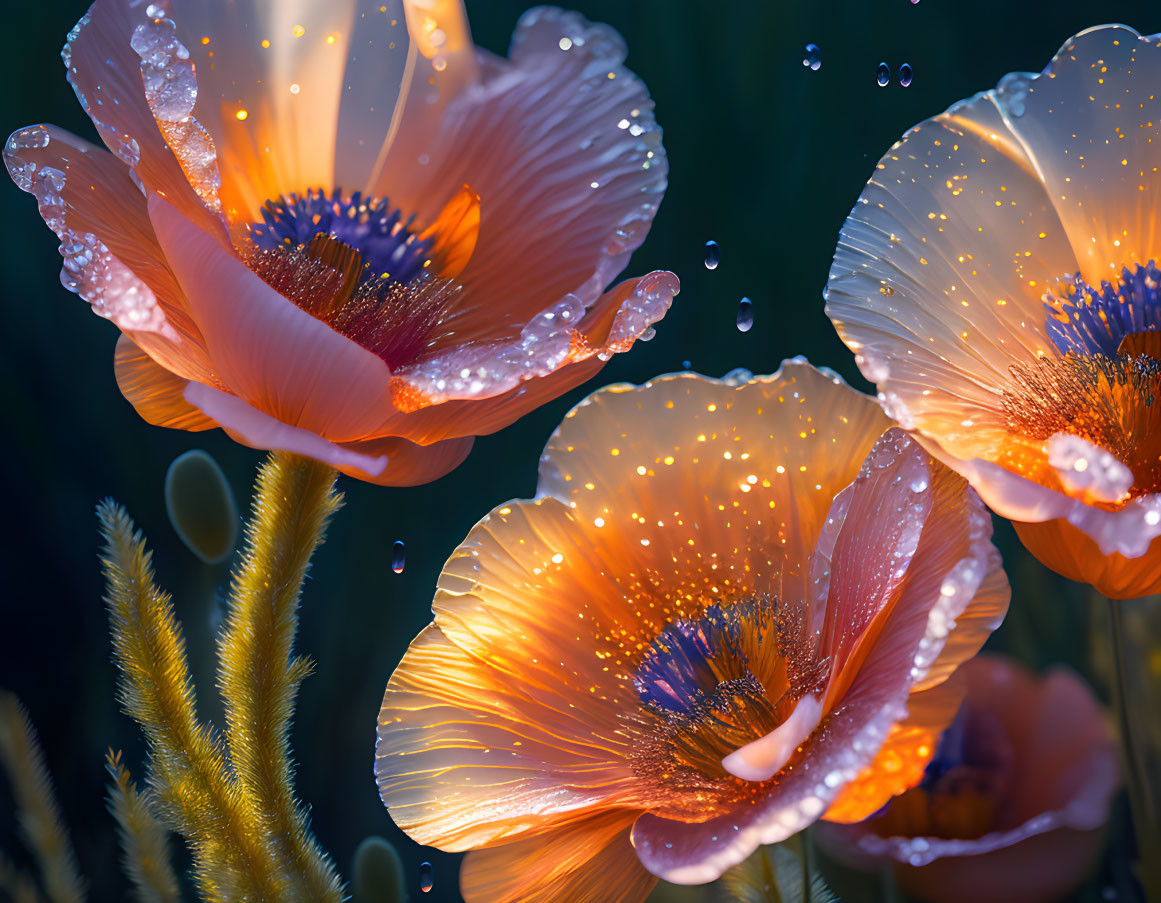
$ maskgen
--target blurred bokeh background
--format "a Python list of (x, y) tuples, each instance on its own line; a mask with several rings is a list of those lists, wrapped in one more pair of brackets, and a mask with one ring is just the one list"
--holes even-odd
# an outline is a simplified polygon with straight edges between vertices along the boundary
[[(480, 439), (464, 466), (430, 486), (394, 491), (343, 479), (346, 502), (315, 562), (303, 604), (299, 649), (315, 659), (318, 671), (303, 686), (293, 735), (299, 795), (310, 805), (316, 834), (347, 875), (353, 850), (370, 833), (396, 842), (417, 899), (421, 861), (433, 862), (435, 888), (424, 900), (457, 901), (455, 857), (419, 848), (394, 828), (377, 796), (372, 771), (375, 719), (385, 683), (408, 643), (429, 619), (432, 592), (440, 566), (475, 521), (497, 504), (534, 493), (538, 455), (556, 423), (588, 392), (610, 381), (638, 382), (685, 366), (716, 377), (737, 366), (768, 373), (785, 357), (801, 354), (866, 387), (823, 313), (822, 292), (839, 227), (882, 153), (911, 125), (1017, 70), (1040, 70), (1069, 35), (1090, 25), (1117, 20), (1145, 32), (1161, 31), (1161, 9), (1154, 0), (1043, 0), (1015, 3), (1004, 0), (812, 0), (575, 0), (588, 18), (613, 24), (628, 40), (628, 65), (645, 79), (655, 100), (671, 165), (669, 189), (651, 233), (632, 261), (631, 274), (664, 267), (678, 272), (684, 288), (652, 341), (612, 360), (597, 380), (540, 409), (500, 434)], [(124, 898), (112, 822), (104, 809), (106, 748), (122, 748), (130, 765), (140, 762), (144, 751), (137, 729), (117, 708), (97, 559), (96, 502), (109, 495), (126, 505), (154, 548), (159, 582), (174, 593), (194, 658), (203, 714), (217, 718), (212, 639), (229, 565), (204, 566), (180, 543), (166, 516), (162, 489), (167, 466), (182, 451), (203, 447), (221, 462), (244, 513), (259, 453), (235, 445), (217, 431), (193, 435), (154, 428), (141, 421), (116, 389), (111, 366), (117, 331), (59, 285), (57, 242), (36, 216), (34, 201), (5, 180), (0, 186), (0, 384), (3, 394), (4, 537), (0, 545), (0, 683), (24, 699), (41, 735), (94, 901)], [(97, 141), (66, 80), (57, 54), (66, 33), (85, 10), (84, 0), (5, 4), (0, 43), (0, 132), (47, 120)], [(998, 523), (997, 534), (1015, 589), (1010, 617), (992, 642), (1039, 667), (1054, 661), (1070, 662), (1104, 691), (1098, 655), (1102, 610), (1023, 552), (1010, 529)], [(476, 43), (502, 54), (525, 0), (479, 0), (468, 4)], [(1127, 844), (1124, 828), (1113, 826), (1114, 851), (1080, 899), (1105, 899), (1123, 883)], [(0, 781), (0, 849), (16, 851), (10, 794)], [(754, 302), (754, 328), (743, 334), (734, 325), (741, 297)], [(704, 242), (720, 242), (722, 262), (713, 272), (703, 266)], [(395, 539), (406, 543), (406, 567), (393, 574), (390, 550)], [(808, 42), (822, 49), (817, 72), (802, 65)], [(874, 75), (881, 60), (892, 69), (892, 84), (880, 88)], [(901, 88), (897, 72), (903, 62), (913, 66), (914, 82)]]

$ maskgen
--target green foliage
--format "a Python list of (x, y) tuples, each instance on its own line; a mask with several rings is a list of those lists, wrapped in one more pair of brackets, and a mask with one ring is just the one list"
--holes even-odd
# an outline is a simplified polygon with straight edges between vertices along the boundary
[(157, 817), (151, 791), (147, 789), (139, 791), (121, 761), (121, 753), (109, 751), (106, 764), (113, 781), (110, 786), (109, 809), (118, 823), (125, 870), (131, 879), (138, 903), (178, 903), (180, 897), (177, 879), (170, 864), (168, 848), (168, 833)]
[[(60, 812), (35, 731), (16, 695), (0, 690), (0, 762), (9, 778), (16, 803), (21, 832), (40, 869), (44, 892), (50, 903), (82, 903), (85, 899), (84, 883), (79, 874), (73, 849), (60, 817)], [(40, 900), (31, 878), (21, 873), (4, 858), (0, 857), (0, 887), (19, 903)]]
[(340, 903), (343, 887), (334, 867), (310, 833), (305, 813), (294, 797), (288, 736), (298, 684), (310, 670), (308, 661), (293, 656), (299, 596), (311, 556), (340, 500), (333, 490), (334, 470), (292, 455), (274, 453), (260, 470), (245, 552), (234, 576), (228, 620), (219, 645), (219, 681), (227, 715), (225, 737), (218, 737), (198, 717), (183, 636), (169, 596), (157, 588), (145, 542), (123, 510), (108, 501), (100, 506), (108, 605), (122, 706), (141, 726), (149, 746), (148, 795), (138, 793), (115, 757), (111, 763), (115, 783), (111, 803), (121, 825), (131, 872), (141, 900), (169, 900), (165, 860), (156, 861), (160, 826), (151, 824), (153, 817), (183, 837), (192, 853), (197, 891), (205, 901), (266, 901), (276, 903)]
[(369, 836), (361, 842), (354, 855), (352, 874), (353, 903), (406, 903), (407, 897), (402, 861), (397, 851), (387, 840), (378, 836)]
[(781, 844), (761, 847), (744, 862), (728, 870), (720, 879), (725, 902), (733, 903), (838, 903), (838, 897), (828, 889), (821, 875), (811, 870), (808, 862), (809, 857), (801, 834)]

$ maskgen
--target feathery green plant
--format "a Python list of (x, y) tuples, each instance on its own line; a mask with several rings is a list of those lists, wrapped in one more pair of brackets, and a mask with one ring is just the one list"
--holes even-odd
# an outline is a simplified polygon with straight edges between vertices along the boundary
[(121, 754), (110, 750), (107, 756), (107, 768), (112, 778), (108, 803), (110, 810), (118, 824), (125, 869), (131, 880), (139, 903), (179, 903), (180, 897), (178, 883), (169, 860), (168, 845), (168, 832), (157, 817), (152, 793), (148, 788), (139, 791), (121, 761)]
[(182, 835), (191, 850), (198, 893), (207, 901), (268, 901), (272, 903), (340, 903), (344, 890), (332, 863), (310, 834), (306, 814), (294, 798), (288, 736), (298, 684), (311, 669), (307, 660), (292, 656), (299, 596), (312, 554), (341, 498), (333, 490), (335, 471), (310, 460), (274, 452), (260, 470), (243, 559), (234, 574), (227, 622), (219, 647), (220, 688), (225, 703), (227, 726), (221, 738), (198, 718), (183, 636), (169, 596), (155, 586), (150, 555), (125, 512), (109, 501), (100, 506), (108, 605), (123, 708), (141, 725), (149, 746), (148, 777), (152, 797), (148, 805), (166, 826)]
[(781, 844), (760, 847), (748, 859), (722, 874), (721, 885), (725, 900), (731, 903), (838, 903), (838, 897), (829, 890), (821, 875), (811, 872), (805, 841), (800, 833)]
[[(9, 777), (16, 804), (22, 835), (40, 870), (44, 893), (50, 903), (83, 903), (85, 896), (84, 883), (79, 874), (73, 849), (60, 817), (60, 812), (35, 731), (22, 705), (14, 694), (0, 689), (0, 763)], [(40, 900), (32, 879), (19, 871), (5, 859), (0, 858), (0, 887), (19, 902)]]

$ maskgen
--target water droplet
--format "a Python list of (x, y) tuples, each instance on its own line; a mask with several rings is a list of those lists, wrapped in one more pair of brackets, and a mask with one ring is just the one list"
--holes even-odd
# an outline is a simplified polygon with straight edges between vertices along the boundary
[(879, 86), (887, 86), (890, 80), (890, 68), (886, 62), (881, 62), (877, 68), (876, 79)]
[(433, 879), (433, 870), (430, 862), (424, 861), (419, 868), (419, 874), (420, 888), (423, 893), (428, 893), (432, 890), (434, 882)]
[(682, 360), (682, 367), (687, 370), (691, 368), (692, 364), (690, 360)]
[(739, 303), (736, 318), (736, 324), (739, 331), (744, 332), (748, 332), (753, 325), (754, 319), (753, 306), (751, 300), (747, 297), (743, 297)]
[(392, 569), (396, 575), (403, 572), (405, 565), (405, 545), (403, 540), (397, 540), (393, 543), (392, 554)]
[(805, 46), (804, 50), (803, 65), (815, 71), (819, 69), (821, 65), (821, 51), (817, 44), (810, 43)]
[(720, 247), (716, 241), (711, 240), (706, 242), (705, 247), (705, 255), (704, 262), (707, 269), (712, 270), (716, 269), (720, 262), (721, 258), (721, 251)]
[(901, 86), (907, 87), (912, 83), (913, 71), (911, 65), (908, 63), (904, 63), (900, 66), (899, 73), (899, 81)]

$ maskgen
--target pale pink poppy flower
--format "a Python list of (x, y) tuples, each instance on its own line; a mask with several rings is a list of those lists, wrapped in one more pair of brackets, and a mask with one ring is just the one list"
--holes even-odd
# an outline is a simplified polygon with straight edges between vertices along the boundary
[(882, 159), (842, 230), (827, 287), (827, 311), (891, 416), (970, 481), (993, 511), (1012, 520), (1026, 546), (1048, 566), (1111, 597), (1128, 598), (1161, 591), (1161, 406), (1153, 402), (1161, 393), (1161, 199), (1161, 39), (1112, 25), (1090, 29), (1069, 39), (1041, 74), (1011, 73), (994, 89), (969, 98), (911, 129)]
[(820, 824), (814, 835), (825, 852), (848, 864), (878, 871), (888, 864), (902, 888), (928, 903), (1050, 903), (1077, 889), (1091, 870), (1103, 846), (1103, 829), (1120, 783), (1117, 749), (1106, 714), (1089, 687), (1072, 671), (1058, 667), (1038, 677), (1014, 660), (984, 654), (961, 667), (966, 685), (965, 705), (946, 734), (921, 786), (893, 799), (883, 811), (857, 825)]
[(604, 291), (645, 237), (666, 185), (666, 160), (646, 87), (623, 66), (625, 47), (616, 32), (571, 13), (541, 7), (526, 14), (515, 31), (510, 60), (473, 47), (463, 7), (455, 0), (164, 0), (98, 0), (69, 35), (63, 54), (68, 78), (111, 153), (50, 125), (14, 132), (4, 150), (12, 179), (37, 199), (41, 215), (61, 240), (62, 281), (123, 332), (116, 354), (117, 383), (150, 423), (194, 431), (220, 426), (242, 444), (312, 456), (357, 477), (391, 485), (420, 483), (445, 473), (465, 457), (475, 436), (492, 432), (592, 376), (610, 356), (649, 336), (679, 287), (673, 274), (657, 272)]
[(468, 853), (460, 886), (469, 903), (643, 900), (658, 877), (684, 885), (710, 882), (762, 845), (784, 839), (820, 818), (863, 819), (921, 778), (937, 737), (959, 707), (958, 665), (977, 651), (1007, 610), (1008, 585), (991, 538), (991, 517), (964, 480), (933, 460), (885, 416), (873, 400), (799, 358), (769, 376), (712, 379), (687, 373), (598, 391), (565, 418), (542, 456), (536, 500), (503, 504), (477, 525), (445, 565), (434, 602), (435, 621), (415, 639), (388, 684), (379, 720), (375, 775), (394, 822), (419, 842)]

